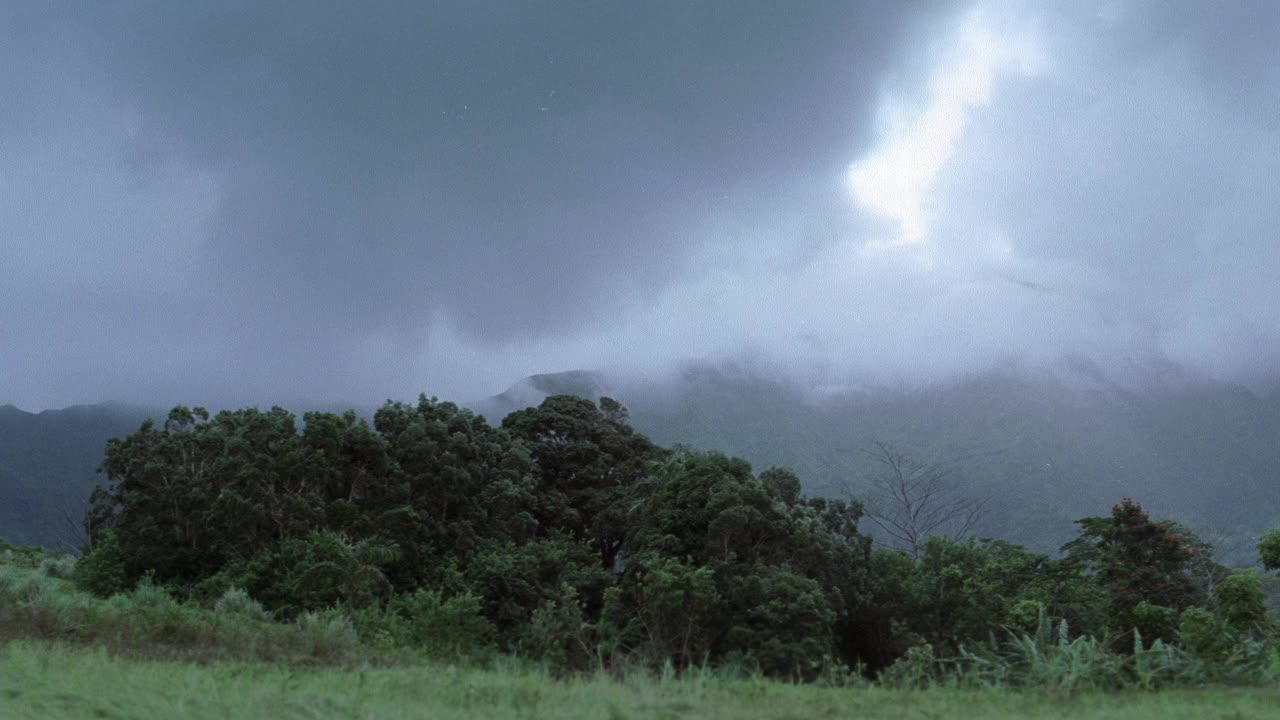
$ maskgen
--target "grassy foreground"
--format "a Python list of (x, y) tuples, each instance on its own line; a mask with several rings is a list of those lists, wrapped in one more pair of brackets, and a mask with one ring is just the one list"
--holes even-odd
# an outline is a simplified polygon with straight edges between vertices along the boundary
[(556, 680), (532, 669), (465, 669), (449, 666), (360, 669), (292, 669), (277, 665), (221, 663), (207, 665), (123, 659), (98, 649), (17, 640), (0, 646), (0, 717), (16, 720), (59, 718), (363, 718), (586, 718), (612, 720), (627, 718), (978, 718), (1162, 718), (1213, 719), (1280, 718), (1280, 691), (1261, 689), (1108, 693), (1058, 697), (1032, 693), (931, 690), (918, 692), (877, 689), (837, 689), (754, 680), (728, 680), (713, 676), (676, 680), (636, 679), (619, 682), (603, 676)]

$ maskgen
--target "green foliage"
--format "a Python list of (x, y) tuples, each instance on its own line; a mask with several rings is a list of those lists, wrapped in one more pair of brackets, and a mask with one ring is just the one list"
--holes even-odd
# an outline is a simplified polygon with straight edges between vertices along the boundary
[(92, 549), (78, 561), (72, 572), (72, 579), (80, 589), (102, 597), (106, 597), (124, 591), (130, 586), (126, 574), (123, 552), (115, 533), (109, 530), (105, 530), (99, 533)]
[(49, 577), (61, 579), (71, 579), (78, 561), (72, 556), (62, 556), (60, 557), (48, 557), (41, 559), (37, 568), (39, 572)]
[(961, 649), (956, 656), (934, 658), (915, 649), (883, 674), (889, 682), (919, 689), (934, 686), (985, 689), (1031, 689), (1052, 691), (1055, 695), (1131, 688), (1152, 689), (1196, 682), (1203, 678), (1194, 659), (1180, 649), (1161, 640), (1145, 643), (1140, 632), (1133, 632), (1133, 646), (1128, 653), (1110, 649), (1110, 643), (1085, 635), (1072, 635), (1065, 620), (1058, 621), (1056, 630), (1047, 614), (1042, 613), (1034, 633), (1012, 632), (1000, 643), (993, 638), (987, 643)]
[(937, 664), (932, 646), (927, 643), (910, 647), (901, 658), (881, 672), (878, 678), (879, 682), (887, 688), (909, 690), (923, 690), (933, 683), (937, 675)]
[(534, 513), (540, 527), (552, 527), (596, 548), (605, 567), (612, 567), (622, 546), (627, 510), (625, 491), (646, 477), (649, 465), (666, 454), (642, 435), (635, 433), (626, 422), (626, 409), (610, 398), (602, 398), (598, 407), (588, 400), (566, 395), (548, 397), (539, 407), (513, 412), (502, 421), (503, 429), (529, 445), (538, 470), (537, 500)]
[(624, 546), (626, 562), (614, 608), (613, 624), (622, 629), (622, 644), (651, 663), (669, 662), (678, 670), (703, 662), (729, 661), (758, 668), (771, 675), (812, 677), (824, 659), (833, 657), (852, 666), (862, 658), (856, 630), (869, 597), (865, 584), (870, 543), (856, 529), (861, 508), (841, 502), (796, 499), (789, 505), (776, 489), (755, 476), (746, 462), (714, 453), (678, 452), (630, 492), (632, 512)]
[[(1069, 621), (1081, 633), (1095, 632), (1105, 616), (1106, 599), (1093, 584), (1080, 577), (1070, 565), (1001, 541), (957, 541), (935, 536), (924, 542), (918, 561), (902, 551), (878, 550), (873, 554), (871, 577), (874, 591), (872, 604), (881, 632), (898, 636), (900, 643), (926, 642), (941, 652), (954, 654), (964, 645), (983, 643), (1006, 626), (1030, 631), (1040, 623), (1042, 611)], [(886, 654), (896, 655), (905, 648), (889, 646)]]
[(770, 491), (774, 493), (788, 506), (793, 506), (800, 498), (802, 490), (800, 478), (788, 468), (772, 467), (760, 473), (759, 479)]
[(600, 664), (602, 651), (595, 626), (588, 621), (583, 607), (574, 588), (566, 583), (557, 597), (545, 600), (533, 613), (517, 644), (517, 652), (520, 656), (537, 661), (557, 673), (588, 670)]
[(1275, 715), (1275, 689), (1207, 688), (1122, 693), (986, 692), (940, 687), (923, 691), (791, 684), (704, 670), (677, 679), (632, 675), (621, 681), (601, 672), (558, 683), (543, 668), (511, 662), (490, 667), (423, 666), (361, 667), (344, 670), (257, 663), (192, 664), (138, 659), (63, 644), (19, 642), (0, 645), (0, 717), (19, 719), (91, 720), (120, 716), (145, 720), (188, 718), (192, 720), (274, 720), (278, 718), (354, 718), (384, 720), (423, 717), (445, 720), (475, 718), (668, 720), (679, 717), (747, 720), (854, 717), (863, 720), (897, 720), (901, 718), (983, 718), (989, 720), (1066, 720), (1072, 718), (1123, 718), (1127, 720), (1199, 720), (1203, 718), (1267, 718)]
[(1113, 507), (1111, 516), (1085, 518), (1077, 521), (1081, 528), (1080, 537), (1064, 546), (1068, 559), (1084, 571), (1092, 574), (1110, 595), (1111, 629), (1122, 633), (1140, 624), (1134, 610), (1143, 602), (1168, 608), (1176, 612), (1203, 601), (1203, 591), (1193, 584), (1187, 572), (1190, 563), (1197, 553), (1191, 538), (1169, 523), (1153, 521), (1138, 503), (1126, 498)]
[(1220, 616), (1231, 630), (1241, 636), (1247, 636), (1253, 633), (1265, 635), (1268, 628), (1266, 598), (1261, 579), (1252, 568), (1234, 573), (1218, 583), (1214, 590)]
[(1127, 685), (1126, 663), (1136, 662), (1134, 658), (1107, 651), (1104, 644), (1089, 636), (1081, 635), (1071, 639), (1065, 623), (1061, 623), (1055, 636), (1043, 631), (1035, 634), (1013, 634), (1003, 643), (982, 651), (963, 651), (958, 658), (943, 666), (949, 670), (939, 679), (974, 687), (1023, 688), (1047, 689), (1057, 692), (1071, 692), (1118, 689)]
[(447, 597), (435, 590), (419, 589), (413, 593), (397, 597), (389, 604), (389, 609), (405, 618), (405, 639), (410, 647), (421, 649), (431, 656), (444, 659), (478, 658), (492, 649), (495, 638), (495, 628), (484, 615), (481, 599), (469, 592)]
[(65, 557), (45, 548), (34, 545), (14, 545), (0, 537), (0, 564), (8, 565), (25, 568), (38, 568), (52, 561), (65, 564)]
[(628, 637), (634, 638), (630, 644), (651, 666), (669, 662), (678, 668), (688, 667), (707, 659), (724, 620), (721, 613), (723, 600), (717, 588), (714, 569), (701, 567), (669, 557), (654, 557), (635, 563), (628, 575), (625, 612), (618, 604), (619, 596), (615, 596), (615, 605), (610, 609)]
[(243, 589), (232, 587), (225, 591), (214, 604), (214, 612), (230, 615), (252, 621), (267, 622), (272, 619), (271, 614), (267, 612), (259, 602), (255, 600)]
[(1134, 607), (1130, 614), (1134, 628), (1138, 632), (1140, 637), (1145, 638), (1149, 641), (1160, 640), (1167, 642), (1172, 641), (1175, 637), (1178, 614), (1171, 608), (1157, 605), (1144, 600)]
[[(301, 428), (285, 410), (221, 412), (176, 407), (161, 428), (149, 423), (108, 445), (104, 467), (111, 483), (95, 493), (87, 521), (93, 548), (71, 573), (78, 587), (112, 598), (101, 605), (28, 587), (33, 632), (102, 638), (111, 621), (133, 623), (121, 638), (144, 638), (166, 648), (224, 648), (223, 637), (237, 637), (254, 657), (270, 657), (273, 642), (312, 662), (339, 663), (368, 651), (473, 663), (503, 651), (558, 672), (642, 668), (678, 676), (715, 667), (805, 681), (843, 676), (854, 666), (906, 688), (936, 683), (1079, 689), (1164, 685), (1195, 677), (1256, 678), (1265, 612), (1257, 576), (1226, 577), (1203, 543), (1175, 523), (1155, 522), (1127, 499), (1108, 516), (1082, 519), (1080, 536), (1058, 560), (1003, 541), (930, 538), (915, 545), (915, 556), (879, 549), (859, 530), (860, 504), (801, 496), (798, 476), (780, 467), (756, 475), (747, 461), (717, 453), (662, 450), (630, 428), (620, 403), (557, 396), (507, 417), (499, 429), (457, 405), (422, 396), (416, 405), (387, 402), (370, 425), (352, 414), (308, 413)], [(1211, 600), (1203, 588), (1213, 585), (1220, 616), (1178, 613)], [(66, 573), (67, 562), (48, 555), (31, 564), (52, 577)]]
[(1266, 570), (1280, 570), (1280, 527), (1269, 531), (1263, 535), (1257, 545), (1260, 561)]
[(1179, 633), (1182, 645), (1197, 658), (1209, 663), (1220, 663), (1228, 656), (1233, 641), (1224, 622), (1211, 612), (1203, 608), (1193, 607), (1185, 610), (1180, 614)]
[(1198, 660), (1197, 679), (1244, 684), (1255, 684), (1273, 680), (1276, 672), (1272, 664), (1273, 646), (1269, 639), (1256, 638), (1233, 629), (1230, 623), (1202, 608), (1189, 608), (1181, 614), (1179, 633), (1183, 647)]
[(599, 557), (588, 544), (555, 533), (546, 538), (519, 545), (509, 542), (488, 544), (478, 551), (461, 576), (461, 589), (469, 589), (482, 599), (486, 615), (495, 626), (507, 649), (511, 651), (524, 626), (531, 621), (534, 612), (546, 602), (563, 599), (565, 586), (572, 588), (575, 598), (599, 612), (605, 589), (612, 581), (613, 573), (600, 565)]
[(837, 617), (830, 598), (816, 581), (787, 570), (771, 571), (763, 568), (735, 579), (731, 597), (735, 606), (747, 608), (735, 614), (736, 619), (724, 638), (728, 652), (749, 660), (767, 676), (812, 680), (832, 653), (831, 639)]
[(356, 648), (357, 635), (349, 614), (336, 608), (318, 611), (308, 611), (299, 616), (295, 625), (305, 654), (322, 662), (337, 663), (351, 656)]
[(228, 611), (227, 606), (212, 611), (174, 598), (169, 591), (146, 578), (133, 590), (104, 600), (76, 589), (71, 583), (34, 572), (7, 568), (0, 575), (0, 640), (26, 638), (92, 643), (129, 656), (207, 661), (237, 659), (305, 664), (351, 662), (359, 653), (348, 629), (311, 620), (297, 624), (272, 623), (264, 614), (251, 613), (251, 602), (230, 601), (239, 611)]
[(301, 607), (321, 607), (331, 605), (336, 598), (350, 611), (393, 589), (381, 568), (398, 559), (399, 552), (394, 544), (378, 538), (367, 538), (354, 543), (329, 529), (306, 537), (302, 552), (303, 558), (294, 569), (293, 595)]

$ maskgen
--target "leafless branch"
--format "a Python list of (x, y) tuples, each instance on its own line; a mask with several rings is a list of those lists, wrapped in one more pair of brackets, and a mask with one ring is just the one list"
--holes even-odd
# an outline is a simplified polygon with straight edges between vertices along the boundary
[(874, 449), (867, 451), (881, 466), (871, 477), (868, 491), (863, 499), (866, 515), (886, 534), (895, 540), (917, 558), (924, 540), (932, 535), (945, 535), (958, 540), (969, 535), (980, 518), (986, 505), (985, 499), (973, 498), (960, 494), (950, 481), (948, 470), (939, 464), (923, 464), (913, 460), (887, 443), (877, 442)]
[(72, 510), (70, 503), (65, 496), (52, 496), (51, 501), (59, 517), (58, 543), (64, 552), (78, 556), (88, 546), (89, 536), (85, 526), (84, 509), (79, 507), (79, 514)]

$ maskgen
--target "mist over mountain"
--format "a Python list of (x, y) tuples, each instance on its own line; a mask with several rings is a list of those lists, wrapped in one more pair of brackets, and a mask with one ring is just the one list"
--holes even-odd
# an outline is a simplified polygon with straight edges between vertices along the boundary
[[(1074, 534), (1073, 520), (1100, 512), (1125, 496), (1142, 501), (1156, 516), (1178, 519), (1217, 544), (1224, 557), (1250, 563), (1254, 537), (1280, 522), (1280, 393), (1188, 376), (1171, 368), (1154, 368), (1139, 381), (1114, 382), (1088, 363), (1074, 362), (1037, 370), (1010, 368), (943, 383), (893, 388), (816, 388), (756, 369), (698, 364), (666, 379), (645, 381), (582, 370), (529, 376), (499, 395), (466, 404), (497, 426), (506, 415), (558, 394), (618, 398), (629, 410), (632, 425), (663, 446), (684, 445), (742, 456), (760, 470), (776, 465), (795, 469), (809, 494), (862, 497), (880, 467), (870, 451), (885, 442), (914, 460), (942, 467), (956, 491), (988, 501), (976, 534), (1008, 539), (1051, 552)], [(132, 433), (146, 417), (162, 417), (165, 412), (111, 403), (30, 414), (11, 406), (0, 407), (0, 537), (72, 550), (89, 491), (105, 478), (95, 473), (107, 439)], [(372, 417), (372, 404), (360, 414)]]
[(976, 532), (1052, 551), (1074, 534), (1073, 520), (1103, 511), (1125, 496), (1142, 501), (1157, 516), (1178, 519), (1219, 545), (1223, 555), (1248, 561), (1254, 538), (1280, 520), (1280, 395), (1229, 383), (1189, 377), (1170, 368), (1147, 374), (1142, 381), (1124, 385), (1107, 379), (1096, 367), (1077, 362), (1040, 370), (1011, 369), (975, 375), (958, 381), (900, 388), (821, 392), (756, 372), (708, 365), (691, 367), (672, 381), (647, 385), (582, 371), (529, 377), (502, 394), (471, 405), (492, 421), (554, 393), (615, 397), (629, 408), (633, 425), (662, 445), (681, 443), (743, 456), (760, 469), (779, 464), (796, 470), (809, 493), (838, 496), (863, 494), (879, 465), (869, 451), (883, 441), (921, 462), (942, 465), (957, 489), (989, 501)]

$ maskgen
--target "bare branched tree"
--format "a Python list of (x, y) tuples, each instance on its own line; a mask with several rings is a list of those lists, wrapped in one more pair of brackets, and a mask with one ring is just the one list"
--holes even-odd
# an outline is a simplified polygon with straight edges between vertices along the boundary
[(881, 465), (869, 480), (869, 487), (863, 500), (866, 516), (917, 559), (925, 538), (936, 535), (945, 535), (957, 540), (969, 535), (980, 518), (986, 505), (986, 499), (966, 496), (950, 483), (947, 469), (938, 464), (922, 464), (910, 458), (887, 443), (877, 442), (875, 448), (867, 452)]
[(59, 549), (66, 553), (78, 556), (87, 548), (89, 541), (89, 535), (86, 527), (84, 508), (78, 506), (65, 496), (57, 495), (52, 497), (50, 501), (58, 515), (57, 545)]

